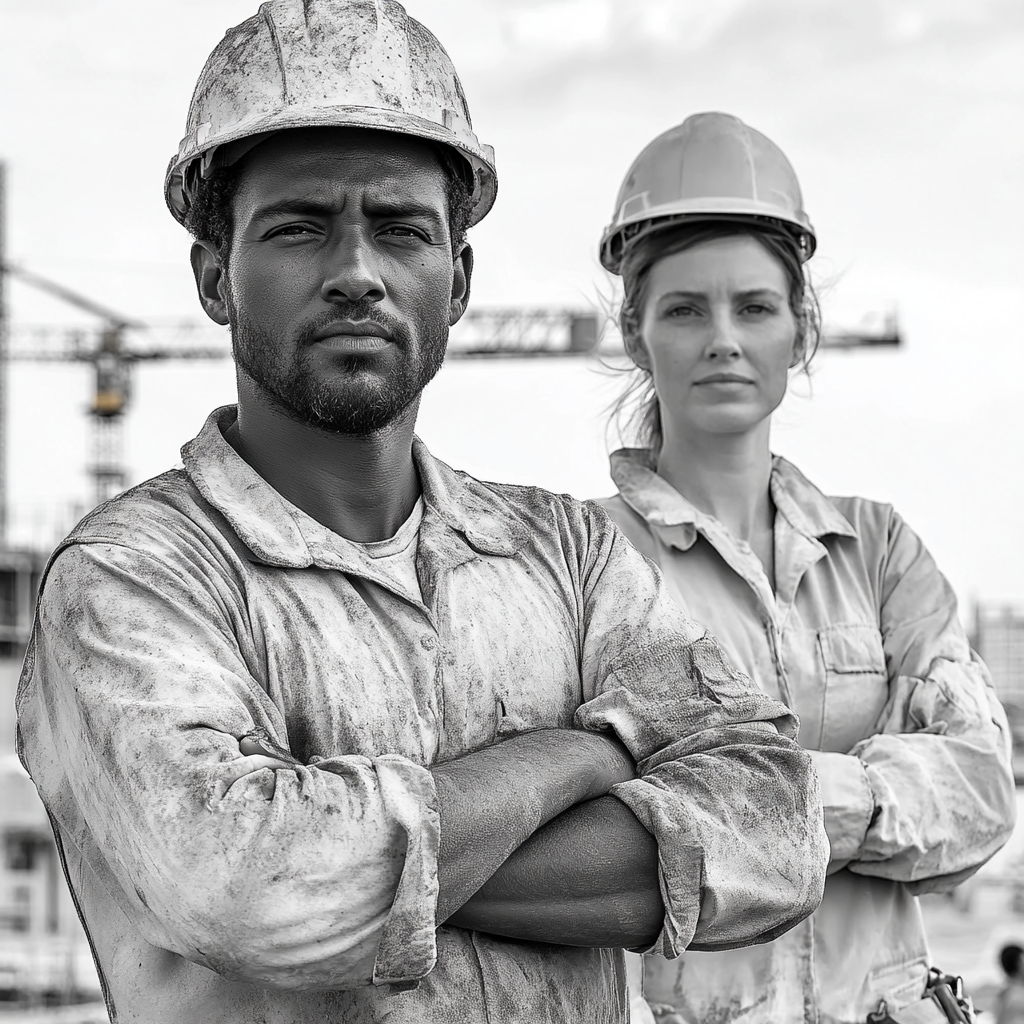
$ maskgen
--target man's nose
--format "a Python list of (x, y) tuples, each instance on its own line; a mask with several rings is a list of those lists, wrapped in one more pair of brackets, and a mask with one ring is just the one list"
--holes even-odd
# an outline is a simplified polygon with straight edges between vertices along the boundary
[(379, 257), (370, 240), (349, 234), (338, 242), (326, 255), (327, 262), (321, 287), (321, 296), (325, 301), (334, 303), (360, 300), (379, 301), (385, 297), (386, 293)]

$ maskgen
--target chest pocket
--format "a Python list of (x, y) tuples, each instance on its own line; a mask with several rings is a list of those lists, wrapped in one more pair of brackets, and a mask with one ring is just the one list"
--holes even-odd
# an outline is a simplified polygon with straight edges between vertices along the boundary
[(827, 751), (846, 753), (860, 740), (871, 734), (888, 697), (888, 678), (879, 628), (872, 624), (838, 624), (819, 631), (818, 642), (825, 672), (825, 691), (823, 704), (820, 749)]

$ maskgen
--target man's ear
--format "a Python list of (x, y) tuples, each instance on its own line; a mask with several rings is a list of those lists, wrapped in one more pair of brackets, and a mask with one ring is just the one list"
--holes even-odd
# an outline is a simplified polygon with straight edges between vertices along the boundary
[(216, 247), (209, 241), (195, 241), (192, 247), (190, 257), (200, 303), (207, 315), (215, 322), (222, 325), (227, 325), (229, 321), (227, 309), (226, 292), (227, 283), (223, 266)]
[(472, 248), (468, 243), (464, 243), (454, 260), (454, 269), (450, 311), (450, 326), (456, 324), (462, 316), (468, 306), (471, 289), (471, 281), (474, 263), (474, 256)]

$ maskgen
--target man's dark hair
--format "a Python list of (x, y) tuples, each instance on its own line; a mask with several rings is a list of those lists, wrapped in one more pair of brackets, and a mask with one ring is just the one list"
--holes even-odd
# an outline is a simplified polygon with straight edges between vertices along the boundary
[[(207, 179), (196, 175), (193, 186), (188, 192), (188, 206), (184, 221), (186, 227), (196, 240), (212, 242), (217, 248), (218, 256), (225, 262), (231, 245), (233, 228), (232, 207), (241, 179), (242, 163), (215, 169)], [(435, 154), (445, 176), (449, 226), (453, 256), (458, 253), (465, 241), (472, 210), (472, 188), (471, 173), (467, 163), (446, 146), (427, 142)]]

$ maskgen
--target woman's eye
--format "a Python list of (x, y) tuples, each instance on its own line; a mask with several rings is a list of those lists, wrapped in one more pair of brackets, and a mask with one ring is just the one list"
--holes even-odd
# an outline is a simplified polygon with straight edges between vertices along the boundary
[(666, 310), (666, 315), (670, 317), (689, 317), (697, 314), (697, 310), (690, 306), (675, 306)]
[(743, 307), (743, 312), (752, 315), (764, 315), (773, 313), (774, 311), (773, 307), (759, 303), (753, 303)]

